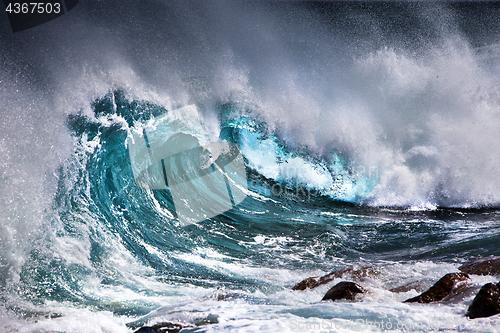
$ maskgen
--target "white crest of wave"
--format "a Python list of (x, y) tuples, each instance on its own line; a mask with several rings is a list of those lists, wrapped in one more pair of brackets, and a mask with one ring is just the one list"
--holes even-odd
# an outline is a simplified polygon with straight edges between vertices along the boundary
[(432, 207), (436, 205), (467, 207), (486, 205), (498, 205), (500, 201), (500, 104), (499, 80), (494, 70), (495, 59), (480, 60), (475, 51), (461, 44), (433, 49), (417, 56), (393, 49), (385, 48), (354, 60), (351, 67), (343, 69), (344, 81), (335, 80), (328, 93), (318, 96), (304, 95), (304, 90), (297, 82), (289, 84), (289, 89), (277, 98), (270, 97), (261, 104), (261, 116), (291, 144), (308, 148), (321, 154), (337, 151), (347, 156), (351, 164), (377, 171), (379, 182), (364, 202), (378, 206), (411, 206)]

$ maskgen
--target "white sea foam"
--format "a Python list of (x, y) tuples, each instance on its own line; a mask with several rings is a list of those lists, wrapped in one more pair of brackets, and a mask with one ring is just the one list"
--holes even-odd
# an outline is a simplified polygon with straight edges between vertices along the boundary
[[(229, 330), (244, 329), (250, 332), (273, 332), (277, 329), (284, 332), (321, 332), (330, 330), (344, 332), (360, 331), (391, 332), (418, 331), (426, 332), (459, 330), (467, 332), (499, 332), (499, 316), (473, 320), (465, 319), (464, 314), (473, 296), (466, 296), (464, 301), (432, 304), (410, 304), (401, 302), (418, 294), (415, 290), (401, 293), (390, 293), (386, 288), (421, 280), (430, 285), (445, 274), (456, 270), (457, 265), (427, 262), (405, 263), (389, 263), (382, 265), (380, 276), (362, 279), (360, 283), (368, 292), (363, 300), (355, 302), (320, 302), (327, 290), (342, 279), (337, 279), (326, 285), (307, 291), (292, 291), (290, 286), (306, 277), (329, 273), (319, 271), (295, 272), (269, 268), (245, 268), (223, 263), (218, 255), (207, 258), (194, 255), (184, 258), (211, 267), (217, 267), (224, 271), (231, 270), (232, 274), (241, 275), (282, 287), (282, 289), (265, 293), (233, 289), (227, 290), (171, 285), (157, 286), (172, 296), (163, 296), (157, 299), (164, 307), (152, 313), (144, 323), (152, 325), (159, 322), (168, 321), (189, 325), (193, 325), (207, 318), (216, 318), (216, 323), (205, 325), (201, 332), (224, 332)], [(94, 312), (82, 309), (74, 309), (55, 302), (47, 302), (44, 310), (64, 314), (60, 318), (13, 321), (3, 324), (3, 330), (21, 332), (132, 332), (124, 325), (133, 318), (115, 316), (109, 312)], [(146, 296), (116, 286), (98, 292), (100, 298), (113, 300), (118, 308), (122, 302), (138, 302)], [(473, 276), (473, 283), (478, 287), (487, 282), (496, 281), (493, 277)]]

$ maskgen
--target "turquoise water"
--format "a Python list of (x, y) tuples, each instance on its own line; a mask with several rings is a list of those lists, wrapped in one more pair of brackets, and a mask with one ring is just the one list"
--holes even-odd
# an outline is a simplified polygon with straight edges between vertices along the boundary
[[(246, 158), (249, 194), (241, 204), (223, 214), (199, 223), (186, 226), (177, 223), (170, 190), (144, 190), (135, 183), (126, 146), (128, 132), (131, 128), (170, 111), (157, 106), (127, 100), (122, 92), (117, 91), (93, 103), (97, 118), (93, 120), (82, 115), (68, 117), (68, 125), (75, 139), (75, 154), (58, 172), (59, 185), (54, 201), (55, 216), (42, 245), (30, 253), (20, 277), (20, 294), (25, 301), (45, 306), (46, 316), (65, 318), (65, 306), (111, 315), (118, 322), (132, 322), (131, 327), (136, 327), (134, 320), (162, 306), (171, 305), (148, 317), (151, 323), (166, 318), (190, 324), (213, 323), (208, 330), (224, 331), (239, 325), (263, 329), (278, 326), (280, 330), (294, 330), (301, 323), (305, 327), (308, 318), (339, 320), (320, 324), (339, 325), (342, 321), (392, 318), (395, 326), (403, 312), (411, 312), (402, 318), (423, 325), (429, 324), (412, 311), (422, 311), (437, 318), (448, 318), (450, 310), (458, 318), (465, 309), (465, 304), (453, 304), (435, 314), (436, 305), (423, 306), (402, 305), (397, 302), (417, 291), (391, 295), (386, 289), (420, 279), (426, 283), (456, 269), (460, 263), (479, 256), (500, 255), (497, 244), (500, 226), (499, 212), (494, 209), (455, 209), (413, 210), (406, 208), (379, 208), (338, 199), (323, 189), (282, 177), (268, 178), (249, 166), (252, 162)], [(291, 287), (305, 277), (320, 275), (352, 264), (376, 266), (380, 269), (379, 275), (360, 280), (371, 288), (373, 294), (355, 311), (335, 306), (318, 304), (323, 288), (308, 292), (292, 292)], [(242, 147), (243, 156), (255, 154), (252, 149), (272, 148), (282, 164), (291, 158), (306, 158), (303, 152), (292, 151), (271, 135), (259, 132), (257, 122), (241, 117), (221, 123), (221, 139), (233, 140)], [(325, 160), (311, 159), (307, 163), (325, 165)], [(385, 306), (394, 307), (395, 314), (387, 315)], [(228, 108), (221, 105), (221, 114)], [(148, 320), (137, 322), (144, 325)]]

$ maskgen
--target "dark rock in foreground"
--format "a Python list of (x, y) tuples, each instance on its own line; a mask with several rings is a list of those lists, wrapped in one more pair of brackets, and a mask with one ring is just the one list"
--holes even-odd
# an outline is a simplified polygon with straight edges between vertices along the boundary
[(496, 257), (482, 258), (473, 260), (459, 267), (459, 270), (464, 273), (478, 275), (500, 275), (500, 257)]
[(304, 280), (295, 285), (291, 290), (304, 290), (308, 288), (312, 289), (320, 285), (326, 284), (332, 281), (337, 278), (341, 278), (348, 273), (351, 277), (359, 279), (365, 277), (377, 274), (377, 270), (373, 266), (359, 267), (350, 266), (340, 270), (334, 271), (324, 276), (320, 277), (311, 277)]
[(472, 319), (476, 318), (489, 317), (500, 313), (500, 282), (496, 284), (488, 283), (484, 285), (474, 299), (468, 310), (466, 316)]
[(293, 290), (304, 290), (308, 288), (312, 289), (320, 285), (328, 283), (336, 278), (341, 278), (344, 273), (348, 272), (351, 268), (349, 267), (345, 268), (338, 271), (334, 271), (324, 276), (320, 277), (312, 277), (305, 279), (302, 281), (296, 284), (292, 289)]
[(356, 295), (360, 293), (364, 293), (364, 290), (360, 286), (353, 282), (346, 282), (344, 281), (337, 284), (328, 291), (323, 298), (322, 301), (327, 300), (340, 300), (338, 299), (354, 300)]
[(135, 333), (176, 333), (180, 331), (184, 328), (182, 325), (168, 322), (164, 322), (166, 323), (162, 323), (156, 324), (152, 326), (145, 326), (134, 332)]
[(464, 273), (449, 273), (443, 277), (430, 288), (425, 292), (420, 295), (410, 299), (406, 300), (405, 303), (415, 302), (422, 303), (428, 303), (442, 300), (444, 298), (450, 294), (457, 286), (458, 282), (464, 281), (469, 279), (468, 275)]

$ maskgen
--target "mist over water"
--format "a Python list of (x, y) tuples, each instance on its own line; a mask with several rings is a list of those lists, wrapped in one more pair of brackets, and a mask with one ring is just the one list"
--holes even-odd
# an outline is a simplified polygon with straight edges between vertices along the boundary
[[(194, 298), (202, 288), (220, 283), (254, 290), (253, 279), (273, 290), (302, 277), (293, 269), (302, 265), (312, 272), (330, 270), (306, 256), (286, 252), (289, 248), (323, 258), (353, 258), (360, 253), (380, 253), (368, 244), (381, 238), (374, 230), (349, 229), (351, 212), (363, 223), (380, 217), (368, 207), (432, 211), (438, 208), (498, 208), (500, 201), (500, 12), (499, 3), (367, 3), (276, 1), (81, 1), (72, 11), (50, 22), (13, 35), (5, 14), (0, 21), (0, 286), (10, 328), (15, 326), (13, 317), (43, 310), (32, 305), (45, 299), (47, 309), (63, 299), (113, 313), (140, 315), (161, 304), (173, 293), (179, 302), (187, 295)], [(168, 193), (137, 190), (130, 172), (126, 143), (129, 131), (147, 126), (148, 118), (191, 104), (196, 105), (205, 133), (207, 140), (232, 139), (239, 144), (253, 178), (255, 195), (240, 209), (185, 231), (176, 225)], [(298, 184), (316, 194), (312, 208), (306, 204), (288, 213), (289, 201), (273, 198), (265, 184)], [(480, 228), (464, 232), (464, 253), (492, 254), (491, 242), (497, 237)], [(119, 291), (99, 285), (114, 278), (137, 298), (143, 285), (151, 295), (117, 310), (112, 307)], [(435, 229), (443, 236), (433, 244), (448, 244), (453, 237), (444, 220), (426, 225), (420, 218), (412, 241)], [(404, 258), (435, 253), (423, 246), (407, 257), (405, 247), (390, 253), (391, 239), (385, 239), (380, 258)], [(388, 223), (386, 232), (399, 240), (401, 230), (414, 227), (409, 220)], [(283, 271), (252, 275), (268, 259)], [(98, 329), (123, 327), (103, 314)], [(315, 219), (311, 239), (299, 238), (310, 218)], [(167, 282), (186, 283), (177, 294), (163, 284), (163, 273)], [(484, 253), (475, 249), (468, 237), (483, 239)], [(354, 244), (348, 239), (369, 234), (367, 245)], [(70, 121), (76, 115), (89, 122), (79, 128)], [(251, 253), (264, 249), (271, 253), (267, 259)], [(353, 212), (339, 204), (336, 200), (353, 203)], [(112, 105), (98, 114), (96, 105)], [(189, 274), (200, 269), (200, 282)], [(497, 230), (494, 212), (491, 230)], [(266, 222), (284, 233), (266, 228)], [(275, 276), (286, 274), (284, 283)], [(450, 258), (453, 248), (441, 257)], [(234, 235), (224, 226), (233, 225)]]
[(49, 113), (56, 119), (81, 108), (88, 108), (88, 101), (114, 88), (121, 88), (138, 98), (152, 99), (169, 108), (198, 102), (209, 118), (216, 104), (230, 101), (250, 110), (291, 147), (302, 148), (320, 156), (340, 152), (351, 164), (378, 170), (380, 178), (376, 188), (359, 201), (378, 206), (446, 206), (461, 207), (497, 205), (499, 201), (498, 144), (498, 73), (497, 22), (493, 18), (497, 7), (493, 4), (484, 4), (483, 30), (472, 28), (467, 16), (473, 5), (399, 3), (386, 8), (381, 4), (358, 4), (275, 2), (223, 2), (163, 2), (83, 3), (76, 13), (20, 34), (10, 34), (5, 26), (2, 40), (3, 50), (4, 84), (23, 82), (39, 98), (54, 105)]

